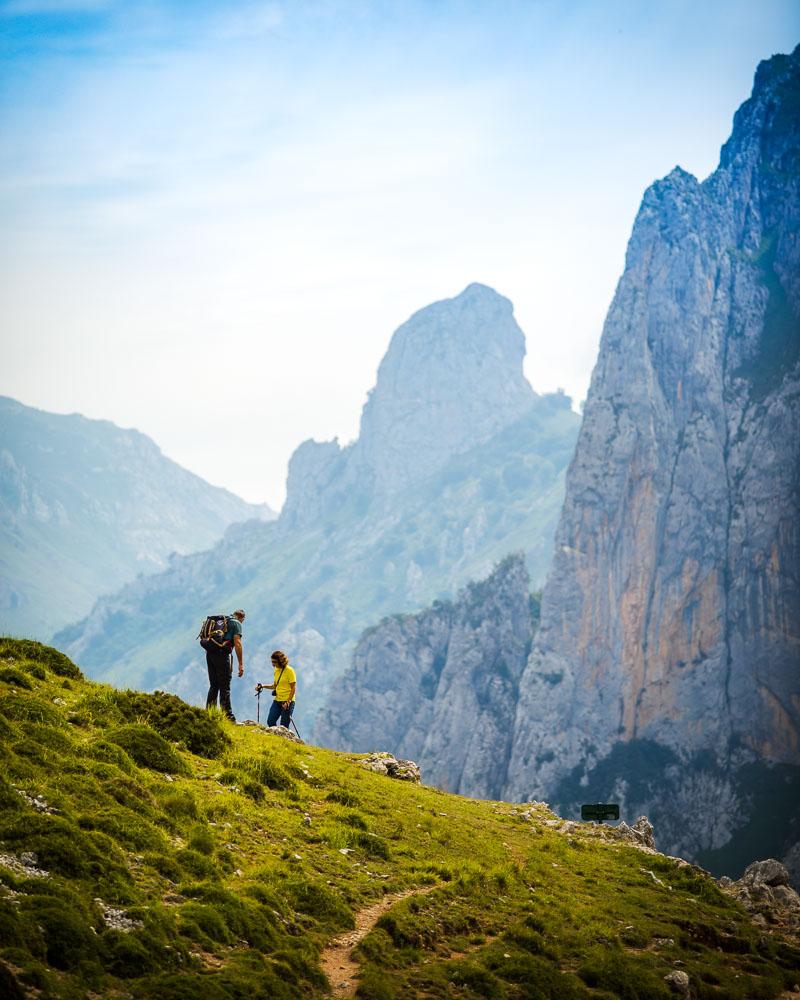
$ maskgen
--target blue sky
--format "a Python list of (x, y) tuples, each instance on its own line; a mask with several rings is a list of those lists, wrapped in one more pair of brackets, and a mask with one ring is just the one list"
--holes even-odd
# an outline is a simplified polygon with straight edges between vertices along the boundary
[[(89, 0), (8, 0), (0, 5), (0, 222), (3, 232), (0, 294), (4, 353), (0, 392), (48, 409), (108, 418), (151, 434), (172, 458), (249, 498), (281, 503), (288, 454), (305, 437), (352, 439), (363, 402), (391, 333), (412, 311), (478, 280), (511, 297), (528, 340), (527, 375), (540, 392), (562, 386), (577, 400), (583, 398), (635, 213), (646, 185), (678, 164), (701, 177), (713, 170), (736, 108), (748, 95), (757, 61), (800, 42), (800, 2), (779, 0), (707, 2), (278, 2), (178, 3)], [(219, 448), (231, 457), (220, 474)]]

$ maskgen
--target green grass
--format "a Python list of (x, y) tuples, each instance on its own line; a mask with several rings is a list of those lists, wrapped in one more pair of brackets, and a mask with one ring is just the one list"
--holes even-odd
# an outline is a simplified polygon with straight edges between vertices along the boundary
[[(659, 856), (645, 855), (587, 827), (563, 833), (544, 825), (553, 816), (540, 806), (533, 825), (508, 804), (471, 800), (385, 778), (360, 768), (351, 756), (294, 744), (224, 722), (214, 714), (195, 720), (171, 700), (152, 702), (83, 680), (48, 651), (3, 641), (2, 647), (30, 688), (0, 674), (0, 852), (18, 857), (32, 851), (48, 879), (0, 865), (0, 994), (76, 1000), (90, 995), (141, 998), (320, 998), (327, 992), (319, 955), (332, 937), (353, 928), (357, 911), (392, 894), (414, 890), (384, 913), (358, 947), (361, 1000), (408, 997), (587, 998), (668, 997), (663, 978), (680, 959), (698, 997), (773, 997), (798, 982), (799, 953), (755, 929), (741, 909), (704, 874)], [(102, 912), (111, 905), (137, 923), (127, 932), (106, 926)], [(166, 735), (170, 718), (189, 722), (189, 734), (179, 726)], [(210, 736), (216, 756), (205, 738), (190, 752), (192, 733)], [(47, 812), (30, 805), (21, 790), (45, 803)]]

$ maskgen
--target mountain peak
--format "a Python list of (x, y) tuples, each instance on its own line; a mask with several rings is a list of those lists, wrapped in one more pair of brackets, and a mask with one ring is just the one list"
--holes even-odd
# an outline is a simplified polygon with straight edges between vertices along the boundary
[(379, 369), (376, 384), (362, 412), (360, 437), (354, 449), (359, 465), (369, 465), (378, 492), (391, 492), (430, 473), (448, 458), (492, 436), (499, 428), (516, 420), (532, 404), (534, 394), (522, 371), (526, 340), (515, 319), (511, 302), (486, 285), (472, 283), (454, 298), (440, 300), (418, 311), (396, 330)]

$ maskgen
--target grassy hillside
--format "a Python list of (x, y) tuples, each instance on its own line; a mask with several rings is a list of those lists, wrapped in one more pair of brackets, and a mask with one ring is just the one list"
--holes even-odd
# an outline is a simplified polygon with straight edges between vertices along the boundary
[(360, 998), (424, 997), (571, 998), (657, 998), (671, 995), (662, 977), (677, 967), (689, 974), (694, 997), (773, 997), (800, 981), (800, 954), (752, 925), (743, 911), (699, 870), (627, 846), (591, 827), (562, 827), (548, 810), (464, 799), (369, 772), (348, 755), (295, 744), (187, 706), (172, 696), (138, 694), (87, 682), (66, 656), (35, 643), (0, 639), (0, 995), (5, 997), (236, 998), (324, 997), (329, 989), (320, 962), (332, 938), (352, 928), (361, 910), (409, 889), (414, 892), (387, 908), (357, 948)]

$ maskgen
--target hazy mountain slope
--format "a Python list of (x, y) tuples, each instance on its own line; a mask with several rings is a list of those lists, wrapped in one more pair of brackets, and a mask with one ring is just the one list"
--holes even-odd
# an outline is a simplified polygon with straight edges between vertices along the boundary
[[(301, 670), (298, 721), (308, 728), (332, 678), (345, 669), (359, 633), (386, 614), (415, 609), (436, 598), (451, 596), (470, 579), (484, 575), (511, 550), (525, 550), (534, 584), (543, 582), (552, 549), (552, 538), (563, 495), (563, 474), (573, 449), (579, 419), (563, 394), (536, 396), (522, 376), (524, 341), (508, 301), (484, 286), (472, 285), (455, 299), (435, 304), (415, 315), (394, 336), (363, 414), (359, 439), (343, 450), (337, 443), (305, 442), (290, 461), (286, 503), (277, 523), (238, 526), (211, 552), (173, 561), (167, 572), (134, 583), (100, 602), (86, 622), (61, 632), (58, 639), (87, 670), (105, 679), (171, 689), (194, 701), (204, 698), (207, 682), (203, 657), (195, 641), (199, 618), (209, 611), (246, 607), (245, 648), (250, 665), (260, 678), (272, 648), (284, 647)], [(234, 684), (234, 707), (250, 712), (252, 680)]]
[(800, 981), (800, 952), (782, 939), (780, 926), (759, 927), (706, 874), (675, 859), (631, 847), (613, 830), (562, 822), (540, 803), (524, 810), (501, 803), (472, 801), (370, 772), (348, 755), (290, 743), (259, 730), (231, 725), (167, 697), (115, 690), (86, 682), (66, 657), (45, 646), (0, 642), (0, 993), (8, 999), (120, 996), (141, 1000), (319, 998), (330, 995), (320, 960), (333, 936), (352, 930), (358, 913), (381, 901), (386, 912), (357, 948), (359, 998), (495, 997), (499, 1000), (671, 997), (666, 977), (680, 969), (696, 997), (775, 997)]
[(264, 515), (265, 508), (250, 505), (223, 489), (215, 488), (166, 458), (149, 438), (135, 431), (120, 429), (108, 421), (89, 420), (79, 415), (61, 416), (28, 407), (0, 396), (0, 629), (6, 633), (47, 637), (63, 625), (87, 613), (100, 594), (112, 591), (138, 575), (164, 568), (172, 552), (184, 553), (205, 548), (217, 540), (230, 523)]

